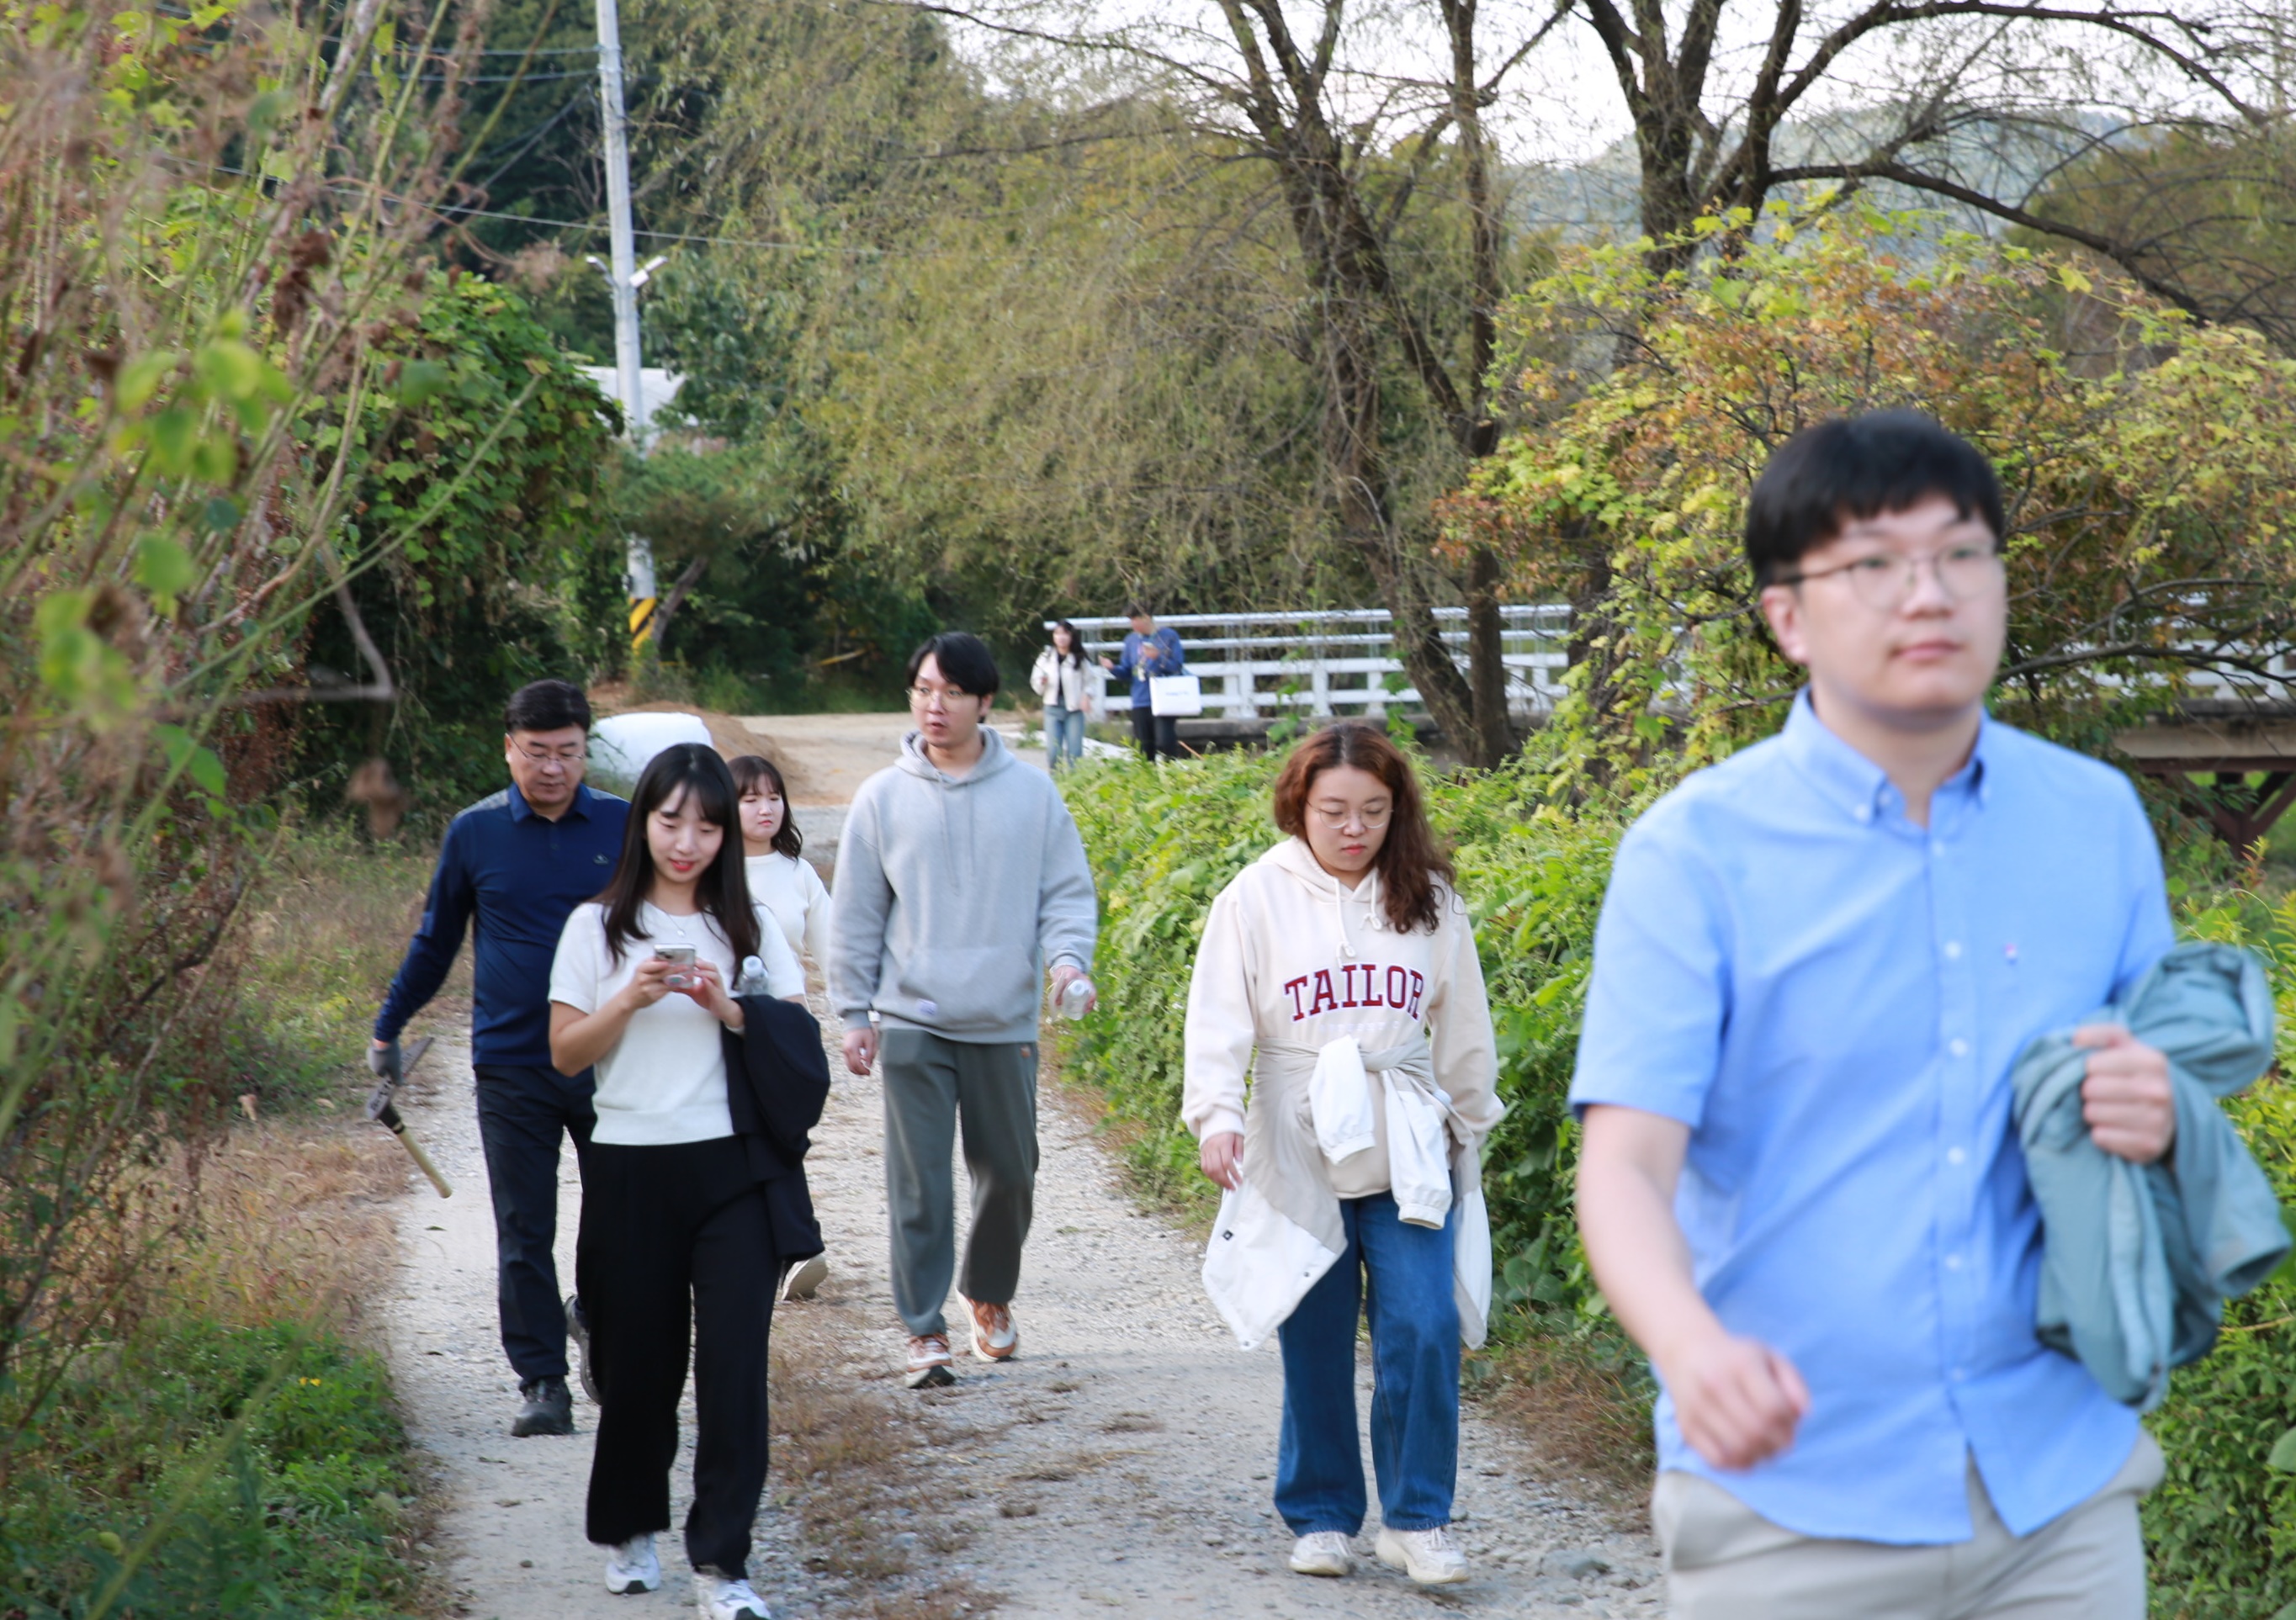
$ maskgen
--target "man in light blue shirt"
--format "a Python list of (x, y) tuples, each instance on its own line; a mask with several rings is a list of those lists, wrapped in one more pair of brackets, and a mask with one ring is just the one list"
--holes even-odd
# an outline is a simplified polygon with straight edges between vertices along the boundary
[[(1982, 704), (2005, 642), (2002, 495), (1984, 457), (1925, 416), (1893, 412), (1808, 428), (1775, 453), (1751, 496), (1746, 543), (1776, 642), (1809, 676), (1780, 734), (1689, 779), (1641, 818), (1621, 843), (1600, 924), (1572, 1099), (1584, 1124), (1578, 1204), (1587, 1255), (1608, 1301), (1660, 1378), (1653, 1520), (1668, 1554), (1670, 1611), (1684, 1620), (1841, 1620), (1841, 1616), (2143, 1620), (2145, 1587), (2135, 1501), (2160, 1477), (2159, 1452), (2081, 1364), (2035, 1338), (2040, 1221), (2010, 1121), (2010, 1064), (2033, 1036), (2074, 1024), (2124, 989), (2173, 943), (2158, 852), (2135, 792), (2118, 772), (1989, 720)], [(2119, 1029), (2096, 1026), (2084, 1098), (2093, 1139), (2140, 1163), (2169, 1151), (2175, 1119), (2166, 1060)]]

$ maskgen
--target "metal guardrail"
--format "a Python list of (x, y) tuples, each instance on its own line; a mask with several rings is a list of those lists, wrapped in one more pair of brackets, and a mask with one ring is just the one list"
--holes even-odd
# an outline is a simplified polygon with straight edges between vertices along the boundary
[[(1390, 613), (1383, 608), (1160, 616), (1156, 623), (1179, 633), (1188, 671), (1202, 681), (1205, 712), (1243, 720), (1289, 710), (1319, 717), (1349, 713), (1382, 718), (1389, 707), (1416, 707), (1422, 700), (1394, 650)], [(1561, 603), (1502, 606), (1502, 655), (1510, 710), (1521, 717), (1545, 714), (1561, 695), (1570, 610)], [(1118, 656), (1129, 622), (1122, 617), (1072, 618), (1089, 657)], [(1434, 609), (1439, 633), (1464, 672), (1467, 665), (1465, 608)]]

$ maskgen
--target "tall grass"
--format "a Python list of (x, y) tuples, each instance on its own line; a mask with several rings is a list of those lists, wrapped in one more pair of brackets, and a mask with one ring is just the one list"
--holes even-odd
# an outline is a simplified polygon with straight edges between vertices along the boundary
[(325, 831), (281, 838), (243, 908), (238, 994), (224, 1029), (256, 1121), (162, 1147), (122, 1176), (117, 1218), (77, 1226), (66, 1269), (102, 1297), (102, 1333), (42, 1362), (0, 1407), (14, 1428), (13, 1468), (0, 1492), (0, 1588), (25, 1616), (81, 1619), (99, 1610), (200, 1616), (390, 1616), (430, 1608), (419, 1553), (424, 1507), (368, 1311), (390, 1282), (397, 1238), (390, 1202), (406, 1187), (406, 1163), (393, 1141), (357, 1117), (367, 1024), (421, 905), (430, 854)]

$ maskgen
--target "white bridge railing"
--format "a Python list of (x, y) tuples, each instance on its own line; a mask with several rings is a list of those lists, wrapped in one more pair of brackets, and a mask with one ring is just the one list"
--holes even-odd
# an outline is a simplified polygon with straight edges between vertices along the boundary
[[(1382, 716), (1389, 707), (1416, 707), (1422, 700), (1395, 651), (1389, 610), (1370, 609), (1168, 616), (1156, 621), (1179, 634), (1188, 672), (1201, 677), (1205, 714), (1247, 720), (1290, 711), (1319, 717), (1341, 715)], [(1562, 693), (1560, 678), (1567, 665), (1568, 607), (1557, 604), (1502, 606), (1502, 651), (1510, 710), (1521, 717), (1546, 713)], [(1121, 617), (1071, 618), (1091, 658), (1119, 656), (1129, 623)], [(1463, 672), (1467, 663), (1464, 608), (1434, 609), (1440, 634)]]

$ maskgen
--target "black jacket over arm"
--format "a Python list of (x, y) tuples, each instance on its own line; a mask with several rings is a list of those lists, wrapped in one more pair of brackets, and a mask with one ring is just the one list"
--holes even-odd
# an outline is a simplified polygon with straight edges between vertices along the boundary
[(821, 1118), (830, 1087), (830, 1073), (818, 1022), (800, 1003), (765, 995), (738, 997), (744, 1014), (744, 1033), (724, 1032), (728, 1105), (734, 1130), (748, 1146), (752, 1174), (766, 1184), (777, 1254), (784, 1265), (822, 1252), (824, 1247), (813, 1211), (802, 1161), (810, 1146), (809, 1133)]

